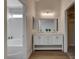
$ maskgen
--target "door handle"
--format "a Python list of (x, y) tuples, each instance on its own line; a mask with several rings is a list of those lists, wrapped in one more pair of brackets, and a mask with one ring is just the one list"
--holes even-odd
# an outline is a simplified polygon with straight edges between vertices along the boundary
[(13, 39), (13, 37), (11, 36), (9, 36), (8, 39)]
[(10, 39), (10, 37), (7, 38)]

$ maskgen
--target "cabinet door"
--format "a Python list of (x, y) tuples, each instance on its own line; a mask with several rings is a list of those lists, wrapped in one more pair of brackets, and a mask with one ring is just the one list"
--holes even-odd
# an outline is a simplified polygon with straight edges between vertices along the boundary
[(33, 44), (35, 45), (39, 45), (40, 43), (40, 38), (39, 40), (38, 36), (34, 36)]
[(48, 45), (59, 45), (63, 44), (63, 37), (60, 35), (55, 35), (57, 36), (52, 36), (48, 37), (48, 41), (47, 39), (48, 42)]
[(63, 36), (61, 35), (57, 36), (56, 37), (57, 41), (59, 45), (62, 45), (63, 43)]
[(49, 46), (50, 45), (56, 45), (58, 43), (56, 38), (54, 37), (56, 36), (49, 36), (47, 40)]
[(48, 45), (47, 43), (47, 39), (46, 36), (41, 36), (40, 43), (40, 45)]
[(56, 36), (51, 36), (49, 40), (49, 44), (52, 45), (56, 45), (58, 43), (56, 38), (54, 37)]
[(53, 37), (52, 36), (48, 36), (47, 39), (48, 46), (49, 45), (53, 45)]

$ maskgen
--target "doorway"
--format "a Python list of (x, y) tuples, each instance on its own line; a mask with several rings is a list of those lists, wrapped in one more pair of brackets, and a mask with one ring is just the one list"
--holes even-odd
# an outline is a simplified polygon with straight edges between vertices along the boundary
[(67, 31), (68, 43), (68, 53), (70, 57), (74, 58), (75, 56), (75, 4), (74, 4), (68, 8), (67, 11)]

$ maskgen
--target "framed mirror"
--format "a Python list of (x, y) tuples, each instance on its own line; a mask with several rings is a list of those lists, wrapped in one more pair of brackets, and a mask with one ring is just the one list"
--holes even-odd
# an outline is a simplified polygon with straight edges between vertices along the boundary
[(45, 33), (50, 32), (57, 32), (58, 30), (58, 19), (39, 19), (38, 22), (39, 28), (39, 32), (47, 32)]

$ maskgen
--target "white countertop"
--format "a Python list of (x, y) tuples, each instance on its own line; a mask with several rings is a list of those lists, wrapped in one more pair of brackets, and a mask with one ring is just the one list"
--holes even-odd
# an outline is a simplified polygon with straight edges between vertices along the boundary
[(33, 35), (63, 35), (63, 33), (59, 32), (46, 32), (48, 33), (44, 32), (32, 32)]

